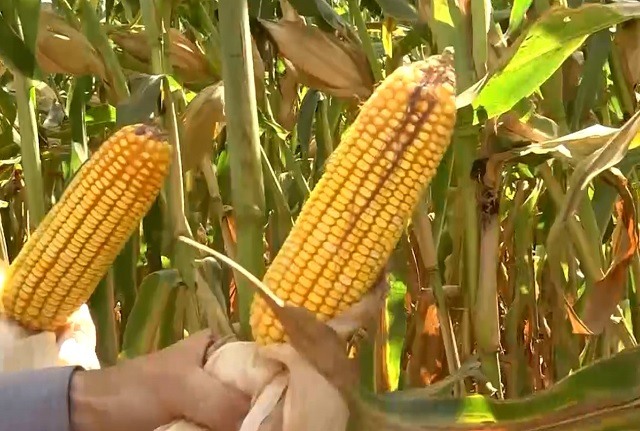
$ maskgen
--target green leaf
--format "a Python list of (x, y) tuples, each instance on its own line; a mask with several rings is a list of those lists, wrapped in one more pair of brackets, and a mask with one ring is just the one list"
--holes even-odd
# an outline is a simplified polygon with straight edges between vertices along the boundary
[(497, 71), (489, 78), (473, 103), (474, 108), (484, 107), (489, 118), (498, 116), (512, 108), (519, 100), (529, 96), (535, 91), (559, 68), (569, 55), (581, 46), (589, 35), (640, 15), (640, 4), (634, 2), (629, 4), (619, 3), (605, 5), (599, 4), (587, 4), (575, 9), (552, 7), (541, 16), (530, 28), (506, 65)]
[(390, 16), (400, 21), (404, 21), (415, 22), (419, 18), (415, 7), (406, 0), (376, 0), (385, 15)]
[(88, 131), (93, 127), (110, 127), (115, 125), (116, 119), (116, 108), (108, 104), (104, 104), (88, 108), (85, 114), (85, 119)]
[[(542, 390), (532, 396), (502, 401), (494, 400), (487, 396), (473, 395), (460, 398), (427, 398), (415, 390), (415, 396), (409, 396), (403, 391), (388, 392), (383, 394), (360, 393), (367, 408), (362, 410), (357, 418), (365, 426), (356, 426), (352, 429), (377, 429), (380, 425), (381, 414), (384, 414), (385, 427), (391, 429), (434, 429), (479, 430), (478, 424), (485, 422), (481, 428), (507, 431), (520, 430), (607, 431), (635, 429), (640, 414), (637, 408), (637, 401), (640, 390), (640, 376), (637, 365), (640, 360), (640, 348), (635, 347), (622, 351), (614, 356), (581, 369), (554, 384), (550, 389)], [(391, 426), (401, 421), (405, 427)], [(377, 411), (375, 415), (370, 414), (371, 410)]]
[(389, 380), (389, 389), (393, 391), (397, 389), (399, 381), (401, 368), (401, 362), (404, 345), (407, 323), (407, 317), (405, 309), (405, 298), (407, 290), (407, 286), (400, 280), (391, 280), (386, 310), (388, 322), (388, 336), (386, 353), (387, 367), (387, 376)]
[(91, 96), (92, 84), (92, 78), (89, 76), (74, 78), (71, 93), (71, 100), (69, 108), (69, 113), (72, 137), (71, 143), (72, 147), (70, 163), (70, 170), (74, 174), (89, 157), (87, 130), (85, 117), (86, 111), (86, 104), (89, 100)]
[(612, 46), (611, 33), (607, 30), (603, 30), (593, 35), (586, 41), (587, 51), (581, 81), (576, 94), (570, 126), (572, 130), (578, 130), (579, 122), (586, 110), (590, 109), (603, 82), (603, 67), (606, 62)]
[(509, 19), (509, 28), (508, 28), (505, 36), (511, 35), (519, 29), (524, 19), (526, 13), (532, 4), (532, 0), (514, 0)]
[(35, 69), (36, 61), (32, 50), (29, 49), (25, 43), (12, 29), (4, 16), (0, 13), (0, 39), (3, 43), (0, 43), (0, 60), (10, 68), (16, 70), (28, 78), (33, 78)]
[(139, 245), (139, 235), (137, 230), (127, 241), (113, 263), (112, 268), (115, 285), (115, 292), (121, 303), (121, 318), (122, 324), (126, 326), (127, 321), (136, 300), (137, 290), (137, 268)]
[(179, 286), (180, 279), (178, 271), (173, 268), (152, 273), (145, 277), (140, 285), (137, 297), (130, 314), (128, 322), (124, 330), (121, 358), (132, 358), (146, 354), (152, 351), (156, 333), (172, 292)]
[(321, 95), (315, 90), (308, 90), (301, 101), (297, 124), (297, 130), (301, 156), (303, 163), (303, 167), (305, 174), (307, 173), (306, 164), (309, 152), (309, 147), (312, 137), (315, 114)]
[(291, 5), (293, 6), (300, 15), (307, 16), (311, 16), (319, 19), (334, 29), (341, 30), (348, 28), (348, 24), (341, 18), (326, 0), (290, 0)]
[(275, 17), (275, 13), (278, 6), (278, 0), (248, 0), (249, 12), (249, 16), (251, 17), (263, 19), (270, 19)]
[(114, 282), (111, 271), (109, 271), (106, 276), (102, 279), (89, 299), (88, 304), (96, 330), (97, 341), (96, 346), (96, 353), (102, 366), (111, 366), (116, 364), (119, 350), (119, 341), (117, 331), (117, 326), (115, 317)]
[(39, 28), (40, 10), (41, 0), (21, 0), (16, 3), (21, 25), (23, 35), (23, 39), (30, 52), (36, 52), (36, 42)]

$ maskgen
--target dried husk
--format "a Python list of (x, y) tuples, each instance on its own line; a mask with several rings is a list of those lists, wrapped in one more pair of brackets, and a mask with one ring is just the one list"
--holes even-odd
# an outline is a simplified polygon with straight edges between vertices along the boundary
[(304, 24), (300, 22), (283, 19), (277, 22), (263, 20), (259, 20), (275, 43), (280, 55), (289, 60), (297, 72), (300, 83), (339, 98), (354, 98), (365, 99), (369, 97), (373, 90), (374, 78), (364, 51), (358, 43), (321, 30), (317, 27)]
[(40, 11), (39, 28), (36, 44), (36, 59), (40, 68), (46, 73), (58, 73), (76, 76), (93, 75), (107, 82), (108, 77), (104, 63), (100, 55), (83, 34), (71, 26), (61, 17), (54, 12), (44, 9)]
[[(283, 323), (291, 331), (300, 333), (291, 339), (306, 340), (294, 348), (294, 343), (278, 343), (262, 346), (252, 342), (231, 341), (215, 349), (204, 366), (205, 370), (227, 384), (234, 387), (251, 396), (251, 409), (239, 427), (239, 431), (326, 431), (346, 431), (349, 417), (349, 406), (336, 381), (346, 377), (342, 373), (351, 371), (329, 367), (324, 369), (332, 375), (319, 373), (318, 363), (325, 365), (333, 361), (335, 355), (344, 355), (343, 342), (350, 338), (358, 328), (372, 329), (378, 325), (377, 320), (388, 293), (388, 284), (380, 281), (357, 303), (328, 322), (332, 336), (327, 337), (326, 326), (317, 327), (318, 322), (312, 314), (303, 308), (292, 307), (288, 310), (289, 318), (295, 315), (297, 324), (286, 319)], [(205, 431), (183, 420), (177, 420), (154, 431)], [(316, 323), (311, 326), (307, 318)], [(326, 340), (324, 344), (317, 342), (321, 339)], [(310, 361), (312, 356), (317, 362)], [(279, 319), (285, 317), (279, 313)]]
[(204, 157), (211, 157), (213, 149), (212, 142), (224, 125), (226, 119), (225, 115), (224, 88), (223, 82), (220, 81), (205, 88), (196, 95), (187, 106), (181, 120), (183, 126), (182, 143), (182, 167), (185, 172), (197, 167)]
[[(242, 342), (236, 341), (224, 345), (215, 351), (205, 364), (205, 370), (229, 385), (239, 389), (252, 397), (252, 407), (238, 431), (295, 431), (303, 429), (309, 431), (346, 430), (349, 412), (348, 407), (338, 391), (323, 377), (289, 344), (279, 344), (261, 347), (252, 342)], [(186, 421), (178, 420), (158, 428), (154, 431), (204, 431), (204, 429)]]
[(96, 336), (95, 327), (92, 321), (88, 306), (85, 304), (70, 317), (68, 325), (58, 333), (47, 331), (40, 331), (36, 332), (27, 330), (15, 322), (0, 315), (0, 373), (30, 370), (59, 366), (80, 366), (88, 370), (101, 368), (96, 353)]
[[(168, 31), (170, 44), (169, 49), (169, 59), (172, 67), (178, 77), (186, 84), (206, 82), (215, 77), (204, 54), (198, 46), (187, 38), (178, 30), (171, 27)], [(138, 28), (129, 30), (117, 29), (108, 32), (109, 38), (127, 54), (145, 66), (147, 70), (139, 70), (143, 72), (148, 72), (151, 61), (151, 51), (147, 37), (143, 30)]]

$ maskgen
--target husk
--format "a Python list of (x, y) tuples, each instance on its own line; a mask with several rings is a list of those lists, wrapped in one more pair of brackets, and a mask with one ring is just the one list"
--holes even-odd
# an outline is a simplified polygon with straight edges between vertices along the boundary
[(95, 328), (88, 308), (85, 304), (71, 316), (67, 327), (58, 333), (47, 331), (38, 332), (28, 331), (15, 322), (0, 315), (0, 373), (39, 369), (47, 367), (75, 365), (88, 369), (99, 369), (100, 365), (96, 353), (96, 341)]
[[(235, 387), (252, 396), (252, 407), (238, 431), (264, 431), (268, 429), (275, 431), (291, 431), (304, 430), (309, 431), (346, 430), (349, 412), (348, 407), (337, 390), (322, 376), (289, 344), (277, 344), (261, 347), (252, 342), (231, 342), (216, 350), (206, 363), (205, 370), (227, 384)], [(179, 420), (158, 428), (154, 431), (207, 431), (186, 421)], [(281, 412), (282, 423), (275, 423), (266, 420), (274, 415), (278, 416)], [(284, 395), (284, 403), (278, 402)]]
[(289, 60), (297, 72), (299, 81), (308, 87), (320, 90), (330, 95), (341, 98), (354, 98), (365, 99), (369, 97), (373, 91), (374, 79), (367, 59), (362, 47), (353, 41), (342, 39), (334, 34), (323, 31), (317, 27), (305, 24), (299, 21), (283, 19), (277, 22), (263, 20), (259, 21), (275, 42), (281, 56)]
[(187, 106), (182, 117), (183, 130), (182, 165), (185, 172), (197, 167), (204, 157), (210, 157), (213, 150), (212, 141), (220, 131), (225, 122), (224, 86), (222, 80), (217, 83), (209, 86), (197, 94)]
[[(198, 46), (187, 38), (178, 30), (174, 28), (169, 28), (168, 33), (170, 43), (169, 50), (169, 59), (172, 67), (178, 77), (186, 84), (206, 82), (214, 78), (214, 75), (205, 56)], [(129, 30), (115, 29), (108, 32), (109, 38), (127, 54), (139, 62), (146, 69), (138, 71), (150, 73), (151, 51), (147, 37), (142, 29), (133, 29)]]
[[(333, 341), (348, 340), (358, 328), (370, 329), (376, 326), (380, 310), (388, 293), (388, 283), (380, 282), (357, 303), (331, 320), (327, 324), (338, 338), (332, 341), (324, 338), (327, 342), (322, 347), (316, 342), (318, 333), (305, 340), (312, 343), (314, 351), (307, 351), (304, 355), (289, 343), (278, 343), (262, 346), (252, 342), (233, 341), (218, 347), (207, 360), (204, 369), (221, 381), (242, 391), (252, 397), (251, 409), (240, 426), (239, 431), (342, 431), (346, 430), (350, 411), (345, 398), (336, 385), (328, 380), (307, 358), (312, 357), (317, 361), (332, 362), (332, 355), (341, 353), (333, 350), (336, 346)], [(154, 431), (207, 431), (183, 420), (178, 420), (158, 428)], [(303, 320), (298, 320), (299, 326), (293, 330), (310, 337), (309, 328), (302, 328)], [(345, 370), (334, 370), (338, 375)], [(337, 376), (332, 373), (331, 378), (335, 381)]]
[(44, 9), (40, 11), (39, 29), (36, 41), (36, 59), (40, 68), (46, 73), (58, 73), (76, 76), (93, 75), (107, 82), (108, 77), (104, 63), (101, 57), (88, 40), (82, 33), (71, 26), (61, 17), (54, 12)]

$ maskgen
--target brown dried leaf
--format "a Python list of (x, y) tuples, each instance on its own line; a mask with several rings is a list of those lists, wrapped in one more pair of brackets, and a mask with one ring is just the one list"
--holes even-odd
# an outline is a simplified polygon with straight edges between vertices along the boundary
[(40, 13), (39, 28), (36, 43), (36, 57), (39, 67), (46, 73), (58, 73), (77, 76), (92, 75), (106, 81), (107, 77), (106, 69), (101, 57), (88, 40), (82, 33), (71, 26), (60, 16), (52, 11), (42, 9)]
[(544, 132), (525, 122), (521, 121), (513, 111), (509, 111), (501, 116), (497, 125), (497, 134), (508, 137), (514, 140), (522, 140), (534, 142), (540, 142), (555, 138)]
[[(532, 156), (546, 156), (561, 160), (575, 166), (588, 157), (599, 151), (622, 130), (605, 126), (599, 124), (595, 124), (579, 131), (554, 139), (538, 142), (534, 142), (529, 145), (517, 147), (500, 153), (491, 154), (492, 163), (502, 163), (508, 161), (512, 162), (525, 159)], [(637, 133), (629, 139), (627, 150), (636, 149), (640, 144), (640, 133)]]
[(295, 8), (292, 6), (288, 0), (280, 0), (280, 4), (282, 12), (283, 18), (281, 19), (288, 21), (301, 23), (305, 22), (303, 18), (299, 15)]
[(277, 115), (278, 123), (287, 130), (292, 130), (296, 123), (297, 118), (296, 113), (296, 109), (298, 98), (298, 82), (297, 73), (289, 61), (285, 59), (285, 74), (279, 80), (279, 86), (281, 97)]
[(258, 293), (273, 310), (276, 317), (282, 324), (292, 347), (341, 393), (344, 399), (348, 402), (352, 399), (352, 390), (357, 387), (358, 377), (357, 362), (348, 358), (345, 339), (359, 328), (369, 326), (377, 320), (371, 316), (377, 316), (384, 301), (388, 287), (383, 273), (373, 289), (366, 293), (360, 301), (327, 323), (321, 322), (315, 314), (305, 308), (287, 305), (264, 286), (258, 289)]
[(428, 0), (418, 0), (417, 3), (418, 21), (422, 23), (428, 23), (432, 18), (432, 11), (431, 2)]
[(374, 79), (366, 56), (361, 46), (350, 39), (338, 37), (334, 34), (323, 31), (317, 27), (296, 22), (281, 20), (277, 22), (261, 20), (262, 25), (274, 41), (280, 54), (292, 63), (299, 75), (300, 82), (308, 87), (317, 89), (336, 97), (366, 99), (372, 94)]
[(603, 278), (597, 281), (587, 295), (582, 320), (587, 328), (594, 334), (600, 334), (608, 323), (611, 315), (624, 295), (626, 274), (632, 258), (638, 249), (638, 231), (636, 219), (636, 212), (633, 198), (628, 187), (628, 180), (620, 173), (607, 175), (608, 182), (613, 182), (620, 194), (621, 198), (615, 205), (618, 222), (613, 232), (612, 253), (614, 257), (612, 264)]
[(563, 96), (563, 101), (568, 102), (574, 99), (576, 95), (578, 86), (583, 72), (584, 62), (584, 57), (582, 52), (576, 51), (566, 59), (562, 66), (562, 76), (563, 82), (562, 86)]
[(263, 85), (264, 76), (266, 71), (264, 63), (257, 46), (255, 39), (251, 36), (252, 48), (252, 54), (254, 75), (257, 84)]
[(324, 377), (347, 398), (353, 388), (357, 387), (358, 375), (356, 363), (348, 358), (345, 343), (332, 328), (322, 322), (310, 311), (303, 307), (289, 306), (290, 305), (279, 306), (267, 295), (262, 296), (274, 311), (275, 316), (282, 324), (289, 339), (290, 344)]
[(622, 70), (628, 85), (631, 89), (640, 82), (640, 69), (638, 66), (640, 63), (640, 20), (634, 19), (625, 22), (619, 25), (614, 38), (614, 42), (621, 55)]
[(572, 331), (574, 334), (585, 335), (593, 335), (593, 332), (588, 328), (575, 311), (565, 296), (564, 298), (565, 306), (570, 323), (572, 327)]
[(187, 106), (182, 116), (183, 136), (181, 153), (182, 157), (182, 167), (185, 172), (197, 167), (203, 158), (211, 156), (213, 149), (212, 141), (218, 134), (226, 121), (225, 112), (224, 89), (223, 81), (220, 81), (205, 88), (196, 95)]
[(447, 366), (439, 319), (437, 312), (437, 307), (433, 293), (425, 290), (421, 292), (417, 305), (415, 319), (419, 321), (415, 335), (412, 341), (412, 353), (407, 365), (408, 379), (408, 385), (412, 387), (420, 387), (432, 384), (447, 374)]

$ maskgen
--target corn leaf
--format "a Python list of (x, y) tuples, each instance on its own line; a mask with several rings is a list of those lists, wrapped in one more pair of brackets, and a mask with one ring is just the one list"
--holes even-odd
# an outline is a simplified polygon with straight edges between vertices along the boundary
[(610, 5), (594, 4), (586, 4), (577, 8), (551, 7), (531, 27), (517, 46), (513, 55), (503, 66), (491, 75), (473, 103), (474, 108), (484, 107), (489, 118), (497, 116), (509, 110), (521, 99), (529, 96), (541, 86), (557, 70), (570, 54), (583, 44), (589, 35), (632, 18), (640, 16), (640, 3), (615, 3)]

